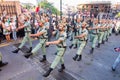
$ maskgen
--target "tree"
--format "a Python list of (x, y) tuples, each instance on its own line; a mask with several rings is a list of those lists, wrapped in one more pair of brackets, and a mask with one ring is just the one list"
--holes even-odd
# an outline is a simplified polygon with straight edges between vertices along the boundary
[(49, 8), (52, 12), (53, 14), (57, 14), (60, 15), (60, 11), (52, 5), (53, 4), (46, 1), (48, 0), (44, 1), (43, 1), (38, 4), (45, 9)]

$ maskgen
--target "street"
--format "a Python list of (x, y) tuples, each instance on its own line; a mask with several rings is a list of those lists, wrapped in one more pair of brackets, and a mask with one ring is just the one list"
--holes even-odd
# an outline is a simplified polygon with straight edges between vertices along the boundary
[[(60, 65), (51, 73), (49, 77), (45, 78), (42, 75), (48, 70), (50, 65), (54, 59), (55, 57), (54, 53), (56, 52), (56, 47), (53, 45), (48, 47), (47, 50), (47, 62), (45, 63), (40, 63), (39, 61), (42, 57), (42, 55), (41, 50), (39, 50), (37, 55), (31, 58), (27, 59), (24, 57), (23, 56), (29, 47), (28, 42), (23, 49), (16, 54), (11, 52), (13, 50), (19, 45), (19, 41), (16, 42), (18, 43), (13, 42), (9, 43), (0, 44), (0, 52), (2, 53), (3, 57), (3, 61), (6, 61), (10, 63), (6, 66), (1, 68), (3, 70), (1, 71), (0, 72), (0, 80), (120, 80), (120, 66), (119, 64), (114, 73), (111, 69), (111, 67), (112, 65), (119, 54), (120, 53), (115, 52), (114, 49), (116, 47), (120, 47), (120, 36), (115, 36), (113, 33), (112, 36), (109, 37), (109, 41), (104, 44), (102, 44), (100, 48), (96, 48), (94, 53), (93, 54), (89, 54), (90, 49), (90, 45), (91, 43), (89, 41), (83, 52), (83, 56), (81, 61), (73, 61), (72, 57), (74, 56), (77, 51), (77, 49), (69, 49), (69, 46), (71, 43), (68, 38), (67, 43), (67, 49), (65, 53), (65, 58), (64, 56), (65, 64), (66, 68), (64, 72), (60, 73), (59, 74), (58, 70), (60, 67)], [(33, 42), (34, 48), (37, 43), (38, 43), (38, 40), (34, 40)]]

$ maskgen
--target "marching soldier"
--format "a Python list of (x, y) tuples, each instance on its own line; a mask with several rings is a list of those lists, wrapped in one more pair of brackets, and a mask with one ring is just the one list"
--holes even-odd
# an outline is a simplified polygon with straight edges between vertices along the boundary
[(46, 61), (46, 51), (45, 44), (48, 38), (47, 34), (47, 30), (44, 25), (45, 22), (42, 20), (43, 21), (39, 21), (39, 27), (41, 28), (39, 28), (37, 33), (35, 34), (30, 34), (31, 37), (38, 37), (39, 38), (39, 42), (36, 46), (31, 52), (31, 53), (25, 55), (26, 58), (28, 58), (33, 55), (33, 57), (40, 48), (42, 49), (43, 56), (42, 60), (39, 61), (42, 62)]
[(100, 48), (100, 46), (102, 42), (104, 34), (103, 28), (104, 30), (104, 23), (103, 25), (104, 21), (105, 20), (101, 20), (99, 24), (100, 26), (98, 36), (98, 43), (97, 48)]
[(26, 52), (29, 53), (32, 51), (32, 41), (29, 35), (30, 35), (31, 31), (31, 28), (29, 20), (29, 16), (28, 15), (24, 15), (24, 22), (25, 20), (24, 25), (21, 26), (16, 29), (17, 31), (24, 28), (25, 34), (24, 38), (23, 38), (22, 42), (18, 48), (19, 49), (17, 49), (11, 52), (15, 53), (19, 53), (17, 52), (24, 46), (27, 41), (29, 42), (30, 46), (30, 50)]
[(87, 40), (88, 30), (86, 29), (87, 25), (87, 23), (85, 22), (82, 23), (82, 28), (81, 33), (77, 34), (79, 35), (74, 37), (77, 39), (78, 39), (78, 44), (80, 45), (78, 49), (77, 53), (73, 58), (73, 60), (77, 61), (75, 60), (80, 61), (82, 58), (82, 51), (85, 46), (87, 42)]
[[(2, 62), (2, 55), (0, 51), (0, 67), (2, 67), (8, 64), (8, 62)], [(1, 68), (0, 70), (1, 72)]]
[(98, 39), (99, 27), (101, 26), (98, 24), (98, 20), (96, 18), (93, 23), (93, 27), (88, 28), (90, 31), (91, 29), (91, 34), (92, 44), (91, 48), (90, 53), (93, 53), (96, 43)]
[[(78, 36), (79, 34), (80, 32), (81, 34), (81, 29), (82, 21), (81, 23), (82, 19), (83, 18), (79, 18), (78, 20), (77, 18), (76, 28), (76, 32), (74, 32), (74, 36)], [(75, 45), (74, 49), (77, 48), (78, 44), (77, 46), (78, 39), (74, 39), (70, 47), (69, 45), (69, 48), (72, 48), (73, 45)]]
[(57, 54), (49, 69), (43, 76), (45, 77), (49, 76), (49, 75), (54, 68), (56, 67), (59, 62), (61, 62), (61, 69), (60, 67), (59, 72), (61, 72), (65, 69), (63, 57), (66, 49), (66, 36), (67, 38), (66, 33), (64, 27), (66, 26), (62, 24), (59, 24), (59, 30), (60, 32), (58, 40), (49, 42), (46, 42), (46, 45), (57, 45)]

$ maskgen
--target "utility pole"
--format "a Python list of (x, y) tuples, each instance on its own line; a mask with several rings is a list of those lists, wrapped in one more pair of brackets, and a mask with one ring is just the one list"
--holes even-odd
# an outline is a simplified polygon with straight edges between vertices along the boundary
[(62, 0), (60, 0), (60, 18), (62, 21)]

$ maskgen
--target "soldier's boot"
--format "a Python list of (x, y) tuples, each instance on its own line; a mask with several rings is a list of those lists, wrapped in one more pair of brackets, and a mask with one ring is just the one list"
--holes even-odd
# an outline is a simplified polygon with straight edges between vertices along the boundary
[(76, 43), (74, 49), (78, 48), (77, 47), (77, 44)]
[(25, 53), (31, 53), (32, 49), (32, 47), (30, 47), (30, 49)]
[(100, 43), (98, 43), (97, 48), (100, 48)]
[(71, 37), (70, 41), (74, 40), (72, 39)]
[(30, 58), (28, 57), (32, 56), (32, 53), (30, 53), (23, 56), (26, 58)]
[(82, 55), (79, 55), (77, 61), (80, 61), (82, 59)]
[(48, 68), (50, 69), (42, 76), (47, 77), (48, 77), (53, 69), (52, 68)]
[(112, 71), (116, 71), (115, 70), (112, 66)]
[(94, 50), (94, 48), (91, 48), (90, 53), (93, 54)]
[(3, 70), (1, 69), (0, 69), (1, 72)]
[(108, 42), (108, 38), (106, 38), (107, 43)]
[(57, 71), (62, 72), (63, 72), (63, 71), (65, 68), (64, 64), (61, 64), (61, 68)]
[(72, 44), (69, 46), (70, 50), (73, 46), (73, 44)]
[(19, 53), (17, 52), (21, 49), (19, 48), (17, 49), (11, 52), (15, 53)]
[(39, 61), (42, 62), (46, 61), (46, 55), (43, 55), (43, 58)]
[(105, 44), (105, 41), (102, 41), (102, 44)]
[(0, 62), (0, 67), (6, 66), (8, 63), (9, 62), (4, 62), (4, 64), (1, 60)]
[(75, 62), (78, 56), (78, 54), (76, 54), (73, 58), (73, 59)]

